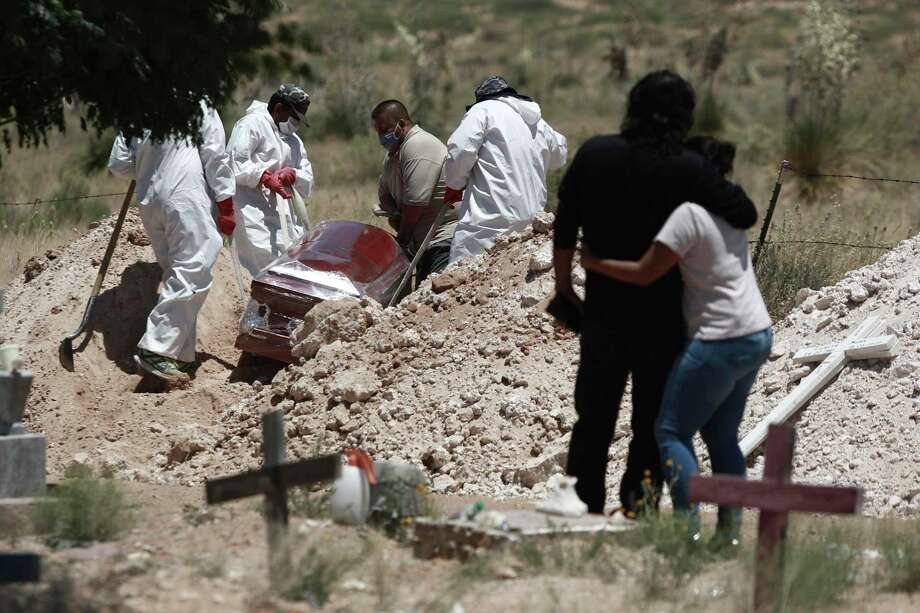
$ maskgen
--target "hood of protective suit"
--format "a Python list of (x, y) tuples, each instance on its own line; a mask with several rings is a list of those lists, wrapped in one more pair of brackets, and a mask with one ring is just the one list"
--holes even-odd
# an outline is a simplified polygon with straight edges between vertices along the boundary
[(257, 100), (253, 100), (245, 112), (246, 115), (256, 114), (266, 116), (274, 125), (274, 121), (269, 113), (267, 109), (267, 102)]
[(508, 96), (499, 98), (499, 100), (513, 108), (522, 118), (527, 125), (535, 127), (541, 118), (541, 110), (539, 105), (533, 101), (528, 101)]

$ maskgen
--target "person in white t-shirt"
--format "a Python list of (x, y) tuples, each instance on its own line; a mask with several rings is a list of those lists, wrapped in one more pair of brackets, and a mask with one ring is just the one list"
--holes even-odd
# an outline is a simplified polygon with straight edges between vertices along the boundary
[[(747, 396), (772, 347), (772, 323), (759, 290), (751, 264), (746, 233), (689, 201), (674, 210), (640, 261), (598, 259), (583, 250), (581, 262), (585, 268), (624, 282), (648, 286), (678, 264), (683, 280), (683, 308), (689, 340), (673, 366), (667, 382), (656, 427), (656, 437), (674, 509), (688, 514), (694, 540), (699, 539), (698, 505), (690, 505), (687, 492), (689, 478), (700, 471), (691, 440), (698, 431), (708, 449), (713, 472), (744, 476), (747, 464), (738, 444), (738, 432)], [(730, 172), (734, 155), (734, 145), (698, 136), (687, 143), (725, 173)], [(714, 545), (737, 545), (740, 509), (720, 507)]]

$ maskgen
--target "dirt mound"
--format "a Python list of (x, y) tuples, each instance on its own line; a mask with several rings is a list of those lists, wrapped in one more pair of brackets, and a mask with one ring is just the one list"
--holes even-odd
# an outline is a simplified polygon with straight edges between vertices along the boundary
[[(507, 496), (539, 494), (548, 475), (562, 470), (568, 434), (574, 422), (572, 391), (578, 355), (576, 336), (554, 327), (542, 307), (552, 290), (550, 224), (553, 217), (545, 215), (523, 234), (504, 237), (489, 254), (469, 260), (428, 282), (394, 309), (381, 311), (376, 305), (351, 301), (330, 304), (302, 331), (305, 360), (279, 374), (271, 386), (226, 411), (222, 421), (224, 437), (208, 454), (216, 456), (210, 463), (242, 468), (252, 464), (259, 455), (259, 412), (274, 404), (286, 410), (290, 452), (298, 456), (349, 445), (365, 448), (377, 458), (412, 462), (429, 469), (435, 491), (478, 495)], [(616, 460), (625, 455), (625, 446), (612, 450)]]
[[(38, 378), (29, 408), (30, 426), (49, 435), (50, 467), (59, 469), (81, 451), (80, 460), (106, 464), (131, 478), (167, 483), (200, 484), (205, 478), (260, 464), (260, 413), (275, 405), (285, 410), (290, 455), (303, 456), (348, 445), (365, 448), (377, 458), (413, 462), (429, 471), (435, 491), (480, 496), (542, 496), (547, 477), (563, 469), (569, 433), (575, 420), (572, 393), (578, 358), (577, 337), (554, 326), (542, 308), (552, 290), (550, 216), (545, 214), (523, 233), (503, 237), (493, 250), (435, 277), (393, 310), (354, 300), (325, 304), (299, 332), (301, 362), (278, 373), (270, 385), (240, 383), (233, 344), (239, 311), (228, 261), (223, 255), (215, 274), (215, 285), (199, 319), (199, 347), (206, 362), (191, 387), (166, 394), (144, 393), (129, 357), (143, 330), (144, 317), (154, 298), (158, 271), (148, 250), (127, 241), (120, 242), (98, 309), (94, 335), (77, 359), (77, 374), (66, 373), (57, 365), (57, 341), (77, 324), (112, 222), (108, 222), (59, 253), (28, 284), (20, 280), (10, 285), (0, 329), (0, 341), (20, 343)], [(834, 287), (800, 292), (801, 306), (776, 326), (776, 351), (755, 385), (741, 432), (751, 429), (809, 370), (792, 365), (791, 356), (802, 345), (841, 340), (873, 310), (882, 314), (901, 338), (901, 355), (894, 361), (854, 362), (801, 413), (795, 477), (812, 482), (855, 483), (867, 487), (866, 511), (908, 513), (920, 506), (920, 406), (920, 237), (905, 242), (874, 265), (852, 272)], [(610, 484), (621, 474), (627, 450), (628, 409), (621, 418), (610, 454)], [(141, 229), (137, 219), (129, 216), (129, 232)]]
[[(355, 302), (327, 306), (331, 314), (349, 312), (362, 326), (336, 337), (343, 325), (314, 324), (323, 339), (306, 354), (316, 356), (280, 373), (271, 387), (225, 411), (223, 437), (211, 451), (215, 463), (244, 467), (258, 457), (258, 415), (264, 406), (277, 405), (285, 409), (292, 452), (298, 455), (349, 445), (364, 447), (377, 457), (413, 462), (428, 469), (436, 491), (483, 496), (541, 496), (547, 476), (562, 470), (570, 430), (574, 421), (572, 390), (578, 359), (577, 338), (553, 326), (543, 307), (552, 287), (550, 217), (544, 216), (522, 235), (507, 236), (490, 252), (436, 277), (395, 309), (383, 312), (367, 304), (363, 316)], [(908, 512), (918, 506), (920, 415), (915, 397), (920, 393), (920, 288), (918, 284), (920, 237), (906, 242), (875, 265), (853, 272), (834, 287), (802, 292), (803, 304), (777, 326), (777, 349), (756, 384), (742, 431), (747, 432), (806, 372), (791, 365), (791, 354), (805, 344), (841, 339), (871, 311), (880, 309), (901, 337), (902, 355), (893, 362), (854, 363), (804, 411), (800, 422), (796, 477), (814, 482), (857, 483), (867, 487), (866, 510), (871, 513)], [(628, 411), (624, 411), (610, 454), (610, 484), (620, 476), (626, 455)], [(758, 475), (763, 460), (756, 461), (751, 474)]]
[[(798, 293), (799, 306), (776, 326), (776, 343), (771, 361), (763, 369), (749, 399), (742, 433), (752, 428), (817, 365), (801, 366), (792, 363), (792, 355), (804, 346), (842, 341), (871, 314), (879, 315), (888, 323), (889, 332), (899, 336), (900, 354), (893, 360), (850, 361), (842, 373), (801, 412), (797, 422), (797, 449), (794, 472), (796, 478), (816, 483), (857, 484), (866, 488), (864, 511), (871, 514), (920, 513), (920, 333), (920, 236), (905, 241), (875, 263), (847, 274), (838, 284), (816, 291), (804, 289)], [(759, 474), (763, 462), (759, 460), (754, 473)]]
[(86, 235), (28, 266), (28, 272), (8, 285), (0, 318), (0, 343), (18, 343), (35, 380), (26, 415), (29, 429), (47, 434), (49, 443), (49, 471), (57, 474), (79, 453), (78, 460), (106, 466), (141, 480), (161, 478), (152, 468), (151, 458), (160, 450), (167, 450), (184, 425), (192, 423), (212, 424), (226, 406), (238, 400), (250, 386), (228, 381), (240, 355), (232, 348), (240, 309), (228, 257), (223, 253), (215, 271), (215, 282), (198, 321), (199, 357), (205, 361), (191, 387), (162, 394), (162, 389), (136, 375), (132, 356), (145, 328), (146, 316), (155, 301), (161, 273), (135, 211), (130, 211), (90, 323), (93, 331), (78, 348), (75, 374), (61, 369), (57, 356), (57, 344), (78, 325), (114, 223), (113, 217), (100, 223)]

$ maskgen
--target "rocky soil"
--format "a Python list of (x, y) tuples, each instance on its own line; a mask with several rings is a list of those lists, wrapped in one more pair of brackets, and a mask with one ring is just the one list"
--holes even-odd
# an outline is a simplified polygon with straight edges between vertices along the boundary
[[(578, 357), (577, 337), (555, 326), (542, 309), (552, 289), (550, 215), (542, 215), (525, 233), (506, 237), (490, 252), (434, 277), (392, 311), (357, 301), (325, 303), (311, 314), (295, 340), (300, 363), (276, 374), (248, 372), (232, 347), (238, 313), (228, 262), (221, 256), (213, 289), (199, 321), (199, 344), (206, 364), (188, 388), (158, 394), (135, 375), (129, 358), (154, 298), (159, 271), (151, 259), (137, 218), (130, 217), (97, 309), (96, 331), (77, 361), (77, 374), (66, 373), (57, 365), (56, 342), (77, 324), (110, 228), (110, 221), (30, 270), (31, 278), (10, 284), (0, 328), (0, 341), (21, 343), (37, 377), (29, 409), (30, 427), (49, 434), (50, 467), (57, 472), (72, 460), (104, 465), (131, 479), (162, 484), (200, 484), (207, 477), (258, 465), (260, 456), (259, 414), (272, 405), (285, 410), (290, 453), (298, 457), (351, 445), (364, 448), (376, 458), (411, 462), (427, 468), (435, 492), (488, 497), (540, 497), (548, 476), (562, 470), (568, 438), (574, 419), (572, 392)], [(904, 242), (874, 265), (852, 272), (834, 287), (800, 291), (800, 305), (776, 327), (776, 349), (756, 383), (742, 430), (746, 432), (811, 370), (793, 365), (790, 358), (800, 347), (843, 339), (871, 312), (881, 313), (900, 340), (900, 355), (893, 361), (854, 362), (802, 412), (799, 419), (795, 478), (815, 482), (862, 484), (867, 490), (866, 513), (916, 513), (920, 500), (920, 322), (920, 237)], [(620, 474), (628, 440), (626, 410), (609, 456), (611, 480)]]

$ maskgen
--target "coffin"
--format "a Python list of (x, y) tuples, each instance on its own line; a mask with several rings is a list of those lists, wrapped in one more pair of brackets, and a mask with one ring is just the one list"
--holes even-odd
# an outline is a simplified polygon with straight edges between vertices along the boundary
[(251, 300), (241, 318), (236, 347), (245, 352), (289, 363), (295, 361), (291, 353), (294, 331), (302, 322), (305, 314), (319, 302), (344, 298), (369, 298), (386, 305), (410, 264), (399, 246), (389, 233), (377, 227), (353, 221), (327, 221), (319, 224), (306, 233), (300, 242), (256, 276), (251, 285)]

